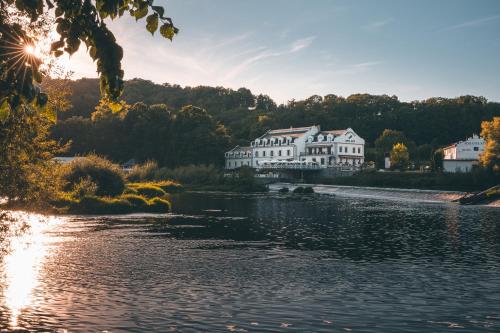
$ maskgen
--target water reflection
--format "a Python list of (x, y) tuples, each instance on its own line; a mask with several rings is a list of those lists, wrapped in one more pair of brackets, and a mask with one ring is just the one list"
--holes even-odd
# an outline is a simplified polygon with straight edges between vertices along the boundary
[(2, 306), (9, 314), (9, 326), (14, 329), (18, 327), (18, 319), (23, 310), (31, 306), (35, 306), (34, 299), (32, 294), (39, 282), (40, 271), (45, 257), (47, 253), (47, 241), (45, 232), (58, 221), (54, 218), (48, 218), (40, 215), (17, 212), (0, 214), (0, 222), (2, 235), (0, 239), (3, 253), (1, 264)]

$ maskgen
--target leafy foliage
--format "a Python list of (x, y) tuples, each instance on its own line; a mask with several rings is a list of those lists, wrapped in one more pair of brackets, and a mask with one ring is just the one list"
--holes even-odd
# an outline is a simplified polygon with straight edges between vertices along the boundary
[(29, 29), (10, 19), (15, 14), (26, 17), (32, 25), (44, 20), (46, 14), (49, 10), (53, 11), (55, 18), (54, 24), (60, 39), (51, 44), (51, 50), (57, 58), (65, 52), (71, 55), (77, 51), (82, 43), (87, 47), (90, 56), (96, 62), (97, 70), (100, 75), (100, 89), (103, 96), (109, 99), (113, 100), (119, 97), (123, 89), (123, 71), (121, 67), (121, 61), (123, 57), (123, 51), (104, 21), (107, 17), (114, 19), (123, 16), (126, 12), (138, 20), (151, 13), (146, 19), (146, 29), (154, 34), (161, 22), (160, 32), (162, 36), (171, 40), (178, 30), (173, 24), (171, 18), (165, 16), (165, 11), (163, 7), (154, 5), (154, 0), (96, 0), (95, 3), (89, 0), (76, 0), (72, 1), (60, 0), (56, 1), (46, 0), (5, 0), (0, 3), (0, 75), (0, 105), (2, 105), (0, 116), (7, 111), (3, 100), (7, 100), (10, 108), (15, 109), (20, 104), (33, 102), (43, 107), (47, 100), (47, 95), (42, 93), (37, 85), (41, 82), (42, 76), (39, 70), (42, 61), (35, 56), (29, 56), (27, 61), (18, 61), (19, 57), (24, 51), (24, 47), (35, 43), (35, 36), (29, 35)]
[(492, 170), (497, 173), (500, 173), (500, 117), (496, 117), (491, 121), (486, 121), (482, 123), (482, 128), (481, 135), (486, 141), (485, 150), (481, 157), (481, 163), (486, 167)]
[(144, 196), (148, 198), (161, 197), (166, 196), (167, 193), (161, 188), (153, 184), (147, 184), (137, 183), (139, 184), (134, 184), (128, 185), (131, 187), (136, 190), (138, 194)]
[(4, 196), (13, 201), (38, 203), (46, 199), (48, 200), (55, 195), (58, 186), (57, 179), (53, 174), (58, 171), (50, 160), (53, 154), (61, 150), (55, 142), (46, 139), (50, 121), (35, 110), (29, 106), (21, 105), (7, 115), (4, 121), (0, 123), (0, 197)]
[[(141, 161), (155, 160), (158, 165), (170, 167), (174, 167), (184, 164), (195, 164), (199, 163), (222, 164), (224, 151), (229, 147), (229, 136), (225, 127), (218, 123), (205, 110), (194, 107), (187, 107), (179, 111), (171, 111), (164, 105), (154, 105), (150, 106), (137, 102), (134, 106), (128, 107), (117, 113), (100, 108), (92, 115), (92, 119), (79, 118), (71, 118), (66, 121), (60, 121), (53, 129), (53, 137), (64, 142), (74, 142), (69, 154), (82, 154), (91, 151), (104, 155), (116, 160), (125, 162), (132, 158)], [(145, 180), (151, 180), (156, 177), (151, 173), (157, 167), (148, 164), (134, 168), (129, 177), (130, 181)]]
[(66, 165), (62, 167), (62, 178), (66, 183), (64, 190), (71, 191), (84, 180), (88, 179), (96, 184), (97, 188), (95, 194), (99, 196), (115, 196), (123, 193), (125, 186), (125, 177), (120, 167), (106, 159), (96, 155), (90, 155), (77, 158)]
[(399, 169), (403, 169), (407, 167), (410, 159), (410, 154), (409, 156), (408, 148), (402, 143), (396, 143), (393, 147), (390, 154), (391, 166), (392, 168)]
[[(405, 143), (413, 159), (429, 162), (432, 151), (441, 146), (447, 145), (479, 132), (481, 122), (500, 115), (500, 103), (489, 102), (482, 97), (464, 96), (453, 98), (431, 98), (426, 100), (410, 102), (400, 102), (396, 96), (359, 94), (343, 97), (335, 95), (313, 96), (303, 100), (293, 100), (278, 106), (269, 96), (252, 94), (250, 90), (243, 88), (235, 90), (218, 87), (183, 87), (166, 83), (162, 85), (139, 79), (134, 79), (126, 82), (123, 97), (129, 104), (140, 102), (146, 105), (163, 105), (164, 109), (169, 110), (172, 117), (168, 120), (164, 113), (164, 121), (157, 113), (154, 125), (151, 110), (145, 111), (147, 106), (132, 111), (138, 122), (144, 122), (147, 114), (151, 119), (151, 131), (155, 133), (141, 134), (138, 125), (133, 144), (142, 141), (140, 161), (155, 159), (161, 165), (172, 167), (181, 164), (178, 155), (165, 148), (161, 158), (154, 150), (160, 149), (154, 140), (177, 140), (166, 132), (156, 132), (159, 124), (172, 120), (177, 112), (186, 105), (193, 105), (204, 109), (213, 121), (224, 126), (225, 139), (210, 144), (210, 148), (221, 152), (226, 148), (213, 149), (218, 145), (231, 144), (247, 145), (249, 141), (261, 135), (268, 129), (319, 124), (325, 129), (331, 129), (352, 127), (367, 141), (367, 160), (383, 161), (383, 152), (390, 152), (394, 143), (401, 142)], [(115, 129), (117, 122), (101, 123), (103, 129), (97, 134), (89, 129), (92, 125), (89, 119), (99, 98), (98, 80), (82, 79), (69, 83), (74, 93), (70, 98), (73, 108), (62, 114), (54, 137), (73, 141), (72, 153), (81, 153), (97, 149), (92, 138), (101, 135), (106, 138), (104, 145), (123, 134)], [(117, 147), (100, 152), (118, 160), (131, 158), (123, 155)], [(221, 163), (203, 154), (198, 154), (198, 161), (191, 160), (183, 164), (198, 163)], [(374, 142), (382, 135), (388, 142), (378, 145)], [(390, 129), (391, 135), (383, 135), (384, 129)], [(175, 149), (178, 145), (173, 145), (168, 149)]]

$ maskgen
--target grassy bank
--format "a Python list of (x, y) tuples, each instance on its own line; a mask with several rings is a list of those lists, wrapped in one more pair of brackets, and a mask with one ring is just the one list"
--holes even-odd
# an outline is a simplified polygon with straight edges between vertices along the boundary
[(50, 203), (56, 213), (65, 214), (118, 214), (141, 213), (168, 213), (171, 209), (171, 204), (169, 198), (169, 194), (160, 187), (161, 184), (147, 183), (131, 183), (125, 185), (123, 193), (113, 196), (100, 196), (93, 194), (76, 195), (74, 192), (61, 192), (56, 200), (51, 201)]
[(484, 190), (495, 185), (500, 184), (500, 176), (491, 174), (480, 170), (476, 170), (470, 173), (457, 173), (453, 174), (447, 173), (419, 173), (397, 172), (362, 172), (352, 176), (344, 177), (318, 179), (314, 182), (323, 184), (338, 185), (376, 187), (408, 188), (417, 189), (464, 191), (468, 192)]

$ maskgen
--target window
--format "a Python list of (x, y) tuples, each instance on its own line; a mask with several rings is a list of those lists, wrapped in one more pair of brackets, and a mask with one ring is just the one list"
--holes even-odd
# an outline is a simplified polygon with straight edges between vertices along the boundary
[(315, 162), (316, 162), (316, 158), (312, 158), (312, 161)]
[(352, 153), (355, 153), (355, 148), (353, 146), (352, 150)]
[(290, 150), (288, 148), (287, 152), (287, 156), (290, 156)]
[(473, 147), (474, 152), (475, 151), (478, 151), (479, 149), (479, 147)]
[(342, 146), (339, 146), (339, 152), (342, 152)]
[(262, 154), (263, 157), (267, 156), (266, 155), (266, 151), (263, 151)]
[(358, 147), (358, 153), (361, 153), (361, 148)]
[(282, 152), (280, 149), (278, 152), (279, 157), (280, 156), (282, 156)]
[(255, 157), (258, 157), (259, 156), (259, 152), (257, 151), (255, 151)]
[(274, 155), (274, 151), (271, 150), (270, 152), (270, 156), (273, 157)]
[(228, 162), (228, 167), (231, 167), (231, 162)]
[(323, 158), (321, 158), (321, 165), (324, 165), (325, 163), (325, 159)]

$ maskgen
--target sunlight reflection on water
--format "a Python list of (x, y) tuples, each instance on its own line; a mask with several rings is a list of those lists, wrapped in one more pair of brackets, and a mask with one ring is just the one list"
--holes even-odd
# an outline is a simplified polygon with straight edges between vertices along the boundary
[(36, 214), (20, 212), (13, 212), (8, 214), (7, 221), (0, 221), (1, 224), (8, 223), (4, 229), (7, 231), (2, 242), (2, 250), (6, 253), (1, 264), (2, 268), (2, 284), (4, 288), (2, 291), (2, 304), (10, 311), (9, 326), (14, 329), (18, 327), (18, 319), (23, 309), (34, 305), (34, 300), (32, 296), (33, 291), (39, 283), (39, 274), (44, 260), (47, 254), (48, 236), (44, 233), (58, 223), (58, 219), (54, 217), (48, 217)]

